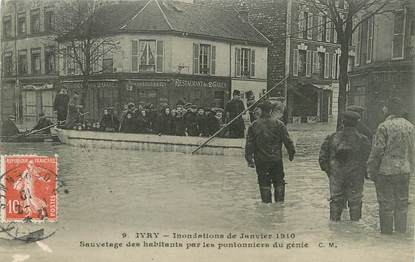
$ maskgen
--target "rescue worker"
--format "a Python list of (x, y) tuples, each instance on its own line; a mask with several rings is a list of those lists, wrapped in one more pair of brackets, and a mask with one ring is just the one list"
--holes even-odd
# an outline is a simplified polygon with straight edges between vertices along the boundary
[(324, 141), (321, 147), (319, 158), (319, 163), (321, 168), (327, 175), (329, 179), (330, 195), (330, 221), (339, 221), (346, 202), (348, 203), (349, 209), (350, 219), (357, 222), (361, 217), (362, 199), (364, 179), (366, 174), (366, 163), (370, 150), (370, 145), (367, 137), (358, 132), (356, 128), (360, 115), (352, 111), (347, 111), (342, 114), (344, 128), (328, 136)]
[(362, 113), (366, 110), (363, 107), (355, 105), (352, 105), (347, 107), (347, 111), (353, 111), (359, 114), (360, 118), (360, 119), (356, 127), (357, 130), (362, 134), (366, 136), (369, 140), (370, 143), (372, 140), (373, 134), (371, 130), (367, 126), (363, 121), (362, 123)]
[[(239, 90), (234, 90), (233, 92), (233, 96), (232, 100), (227, 103), (225, 107), (225, 112), (228, 123), (245, 110), (245, 107), (241, 99)], [(243, 138), (245, 134), (245, 125), (242, 116), (238, 117), (229, 127), (229, 134), (231, 138)]]
[(67, 94), (67, 90), (64, 86), (56, 96), (54, 101), (53, 108), (57, 115), (57, 120), (59, 127), (63, 124), (67, 117), (69, 100), (69, 95)]
[(254, 121), (249, 128), (246, 140), (245, 153), (245, 157), (249, 167), (256, 167), (261, 198), (263, 203), (272, 203), (272, 198), (271, 183), (274, 187), (274, 198), (275, 202), (280, 202), (284, 201), (285, 195), (285, 184), (283, 168), (282, 149), (283, 143), (288, 152), (290, 161), (294, 160), (295, 150), (294, 144), (284, 124), (279, 119), (275, 120), (271, 118), (272, 105), (269, 101), (265, 101), (261, 104), (257, 106), (261, 108), (261, 114), (260, 118)]
[(2, 122), (1, 131), (1, 136), (6, 136), (4, 137), (11, 136), (15, 136), (19, 134), (20, 132), (15, 123), (14, 124), (15, 118), (13, 115), (9, 115), (7, 119)]
[[(51, 133), (50, 129), (53, 124), (51, 120), (47, 118), (43, 112), (39, 114), (39, 119), (37, 123), (32, 129), (31, 131), (40, 130), (44, 128), (46, 129), (43, 130), (38, 133), (46, 134), (50, 134)], [(48, 128), (45, 127), (50, 127)]]
[(415, 166), (415, 150), (414, 145), (415, 141), (415, 132), (414, 125), (407, 121), (403, 116), (404, 111), (401, 99), (395, 97), (390, 100), (387, 106), (383, 107), (385, 115), (389, 115), (384, 122), (379, 125), (374, 136), (372, 147), (367, 166), (367, 171), (370, 178), (375, 182), (377, 198), (379, 205), (380, 229), (382, 234), (392, 234), (393, 230), (400, 233), (405, 233), (407, 225), (408, 197), (410, 173), (414, 174)]

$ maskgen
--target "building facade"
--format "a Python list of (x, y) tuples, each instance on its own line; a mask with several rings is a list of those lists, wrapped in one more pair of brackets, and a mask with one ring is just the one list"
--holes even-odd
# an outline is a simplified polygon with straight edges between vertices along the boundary
[[(321, 122), (336, 121), (337, 113), (338, 84), (340, 48), (337, 42), (337, 35), (328, 18), (323, 16), (318, 10), (313, 10), (312, 5), (306, 1), (296, 0), (266, 0), (226, 1), (225, 5), (222, 1), (211, 0), (196, 0), (199, 2), (210, 5), (222, 5), (242, 11), (253, 25), (271, 41), (268, 51), (268, 90), (286, 76), (288, 76), (287, 84), (275, 89), (274, 96), (282, 96), (286, 97), (290, 119), (294, 122)], [(353, 56), (354, 51), (348, 55)]]
[(382, 108), (391, 96), (397, 96), (401, 98), (405, 106), (407, 112), (407, 116), (410, 121), (415, 122), (415, 97), (414, 74), (415, 38), (415, 34), (414, 3), (410, 1), (391, 3), (387, 10), (395, 10), (386, 14), (372, 16), (363, 22), (355, 33), (356, 57), (354, 66), (350, 76), (350, 86), (348, 103), (360, 105), (366, 108), (363, 119), (373, 130), (384, 119)]
[[(174, 106), (180, 101), (204, 107), (223, 107), (230, 98), (232, 91), (236, 89), (245, 92), (252, 91), (257, 98), (267, 89), (267, 48), (269, 41), (257, 30), (238, 16), (236, 12), (186, 3), (155, 0), (121, 2), (104, 7), (104, 22), (113, 41), (117, 43), (117, 48), (101, 57), (93, 65), (94, 73), (89, 77), (85, 111), (89, 112), (88, 117), (91, 121), (96, 121), (101, 117), (103, 109), (107, 107), (114, 107), (119, 113), (127, 102), (139, 104), (152, 104), (156, 108), (166, 105)], [(82, 75), (77, 64), (70, 55), (66, 56), (61, 52), (56, 57), (56, 73), (57, 85), (47, 86), (55, 92), (62, 87), (67, 87), (71, 93), (75, 91), (82, 93)], [(59, 50), (73, 52), (64, 41), (59, 43)], [(10, 82), (10, 89), (15, 89), (14, 77), (2, 79)], [(28, 52), (32, 52), (33, 47), (26, 41)], [(4, 51), (4, 60), (9, 59), (9, 51)], [(40, 49), (46, 58), (47, 47)], [(23, 108), (28, 104), (23, 98), (21, 104)], [(11, 108), (2, 112), (12, 113), (15, 108)], [(40, 65), (45, 71), (47, 60)], [(11, 92), (7, 95), (11, 97), (17, 93)], [(32, 87), (36, 92), (41, 87)], [(32, 72), (30, 67), (27, 71)]]
[(37, 122), (39, 113), (43, 112), (50, 117), (53, 117), (53, 102), (55, 94), (54, 90), (58, 81), (58, 74), (56, 65), (57, 59), (53, 51), (55, 45), (57, 44), (51, 39), (50, 34), (53, 30), (54, 22), (54, 1), (2, 1), (2, 8), (1, 12), (2, 16), (1, 53), (2, 57), (1, 110), (2, 117), (9, 115), (15, 115), (19, 120), (31, 123)]

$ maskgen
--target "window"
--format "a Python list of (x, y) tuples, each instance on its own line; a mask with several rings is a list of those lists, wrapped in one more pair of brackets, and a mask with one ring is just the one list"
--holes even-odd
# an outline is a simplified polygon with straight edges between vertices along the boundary
[(102, 71), (105, 72), (109, 73), (113, 72), (113, 58), (103, 58), (102, 63), (103, 61), (102, 67)]
[(75, 67), (74, 52), (73, 48), (69, 47), (67, 47), (66, 56), (66, 65), (67, 75), (71, 75), (75, 74)]
[(373, 49), (373, 38), (374, 20), (374, 16), (371, 16), (367, 21), (367, 27), (368, 25), (367, 32), (367, 41), (366, 62), (370, 63), (372, 61)]
[(55, 53), (53, 48), (51, 47), (45, 49), (45, 73), (47, 74), (54, 73), (56, 68), (55, 65)]
[(44, 20), (44, 24), (45, 30), (46, 32), (50, 32), (54, 30), (54, 13), (53, 11), (49, 9), (45, 9)]
[(355, 66), (359, 66), (360, 62), (361, 48), (361, 30), (362, 28), (360, 24), (356, 30), (356, 53), (355, 62)]
[(39, 48), (35, 48), (37, 49), (31, 49), (31, 70), (32, 74), (41, 74), (41, 49)]
[(333, 79), (338, 79), (339, 73), (339, 59), (340, 55), (336, 53), (333, 54), (332, 67), (332, 72), (331, 74)]
[(323, 18), (322, 16), (318, 16), (318, 25), (317, 27), (318, 31), (318, 35), (317, 40), (319, 41), (323, 41), (324, 38), (323, 33), (325, 32), (325, 28), (323, 22)]
[(22, 75), (24, 75), (28, 73), (28, 66), (27, 55), (27, 51), (25, 50), (19, 50), (18, 53), (18, 73)]
[(332, 29), (333, 25), (332, 27), (332, 21), (327, 18), (326, 15), (323, 19), (325, 28), (325, 40), (326, 42), (330, 42), (330, 36)]
[(201, 44), (199, 48), (200, 52), (199, 53), (199, 73), (202, 74), (209, 74), (210, 70), (210, 51), (211, 47), (212, 46), (208, 45)]
[(326, 78), (329, 78), (330, 76), (330, 54), (328, 53), (324, 53), (324, 67), (321, 68), (324, 68), (324, 76), (322, 77)]
[(235, 75), (238, 77), (254, 77), (255, 75), (255, 50), (246, 48), (236, 48), (235, 51)]
[(132, 59), (132, 70), (133, 72), (137, 72), (138, 70), (138, 41), (134, 40), (132, 42), (132, 53), (131, 51)]
[(307, 39), (312, 39), (313, 31), (313, 15), (312, 13), (308, 13), (307, 16), (306, 25), (307, 35)]
[(3, 34), (6, 39), (12, 37), (12, 24), (11, 17), (8, 17), (3, 20)]
[(13, 59), (12, 52), (5, 52), (4, 55), (4, 75), (7, 76), (11, 76), (13, 72)]
[(404, 48), (405, 20), (405, 15), (404, 10), (401, 10), (394, 13), (394, 21), (393, 32), (392, 53), (392, 58), (395, 59), (402, 59), (404, 55)]
[(38, 9), (36, 10), (32, 10), (31, 13), (30, 21), (31, 27), (31, 33), (39, 33), (40, 31), (40, 13)]
[(18, 26), (17, 28), (18, 32), (18, 36), (25, 36), (27, 34), (26, 23), (26, 15), (24, 14), (22, 14), (18, 16)]
[(325, 53), (319, 52), (318, 53), (318, 64), (317, 73), (318, 73), (320, 78), (324, 78), (325, 61)]
[(304, 76), (306, 75), (307, 59), (307, 54), (306, 50), (298, 50), (298, 76)]
[(204, 75), (210, 74), (214, 75), (216, 70), (216, 46), (205, 44), (198, 44), (194, 43), (193, 46), (193, 72), (196, 74), (206, 74)]
[(140, 48), (140, 58), (139, 71), (142, 72), (154, 72), (155, 70), (156, 58), (156, 41), (152, 40), (143, 40), (145, 41), (140, 40), (139, 42)]
[(248, 77), (250, 76), (250, 54), (251, 50), (246, 48), (242, 48), (241, 51), (241, 76)]

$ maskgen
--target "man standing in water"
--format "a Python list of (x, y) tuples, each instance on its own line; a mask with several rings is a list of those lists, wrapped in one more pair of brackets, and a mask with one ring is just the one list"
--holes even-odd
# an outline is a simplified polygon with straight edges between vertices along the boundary
[(245, 155), (249, 167), (256, 167), (261, 198), (263, 203), (272, 203), (271, 183), (274, 187), (274, 198), (275, 202), (283, 202), (285, 197), (285, 185), (282, 155), (282, 143), (288, 151), (290, 161), (294, 160), (295, 150), (294, 144), (285, 126), (280, 120), (271, 118), (271, 110), (273, 106), (268, 100), (258, 106), (261, 110), (261, 114), (260, 118), (254, 121), (249, 128), (246, 140)]
[(356, 112), (347, 111), (342, 114), (344, 129), (328, 136), (323, 143), (320, 150), (319, 163), (322, 170), (325, 171), (329, 179), (330, 195), (330, 220), (335, 221), (339, 221), (346, 201), (348, 202), (350, 217), (351, 220), (358, 221), (361, 217), (364, 178), (366, 174), (366, 163), (370, 149), (370, 145), (367, 137), (357, 131), (356, 127), (360, 117)]
[(385, 115), (389, 115), (384, 122), (379, 125), (373, 140), (372, 147), (368, 163), (367, 171), (370, 178), (375, 182), (377, 198), (379, 205), (380, 228), (382, 234), (392, 234), (394, 226), (396, 232), (402, 233), (406, 233), (407, 221), (409, 180), (411, 172), (413, 175), (415, 168), (415, 130), (413, 125), (403, 117), (404, 112), (402, 102), (399, 98), (392, 98), (387, 107), (385, 105), (384, 110)]

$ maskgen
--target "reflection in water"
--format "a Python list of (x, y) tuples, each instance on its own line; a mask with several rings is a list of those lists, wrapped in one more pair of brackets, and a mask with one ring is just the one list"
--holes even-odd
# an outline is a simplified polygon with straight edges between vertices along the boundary
[[(322, 240), (341, 242), (345, 247), (358, 248), (366, 247), (384, 250), (392, 247), (404, 256), (411, 256), (412, 250), (413, 222), (409, 227), (407, 234), (388, 237), (381, 236), (378, 232), (377, 206), (373, 182), (366, 182), (363, 215), (363, 219), (357, 223), (347, 221), (336, 223), (329, 223), (328, 196), (328, 178), (319, 170), (317, 160), (320, 143), (327, 133), (315, 132), (302, 137), (294, 133), (298, 148), (298, 155), (294, 162), (285, 161), (287, 187), (286, 192), (286, 202), (282, 204), (260, 204), (255, 170), (247, 168), (244, 158), (214, 156), (188, 155), (177, 153), (167, 153), (107, 150), (79, 148), (56, 144), (1, 144), (1, 154), (59, 154), (59, 179), (60, 183), (59, 196), (58, 232), (54, 237), (45, 241), (57, 255), (69, 252), (79, 253), (78, 244), (81, 240), (90, 241), (105, 239), (119, 240), (121, 232), (129, 233), (150, 231), (167, 233), (176, 232), (232, 232), (286, 234), (295, 233), (296, 240), (317, 243)], [(4, 245), (0, 242), (0, 254), (24, 253), (30, 252), (35, 258), (42, 255), (35, 252), (32, 246)], [(414, 213), (410, 207), (409, 221), (413, 221)], [(347, 209), (342, 217), (348, 221)], [(392, 250), (388, 255), (393, 256)]]

